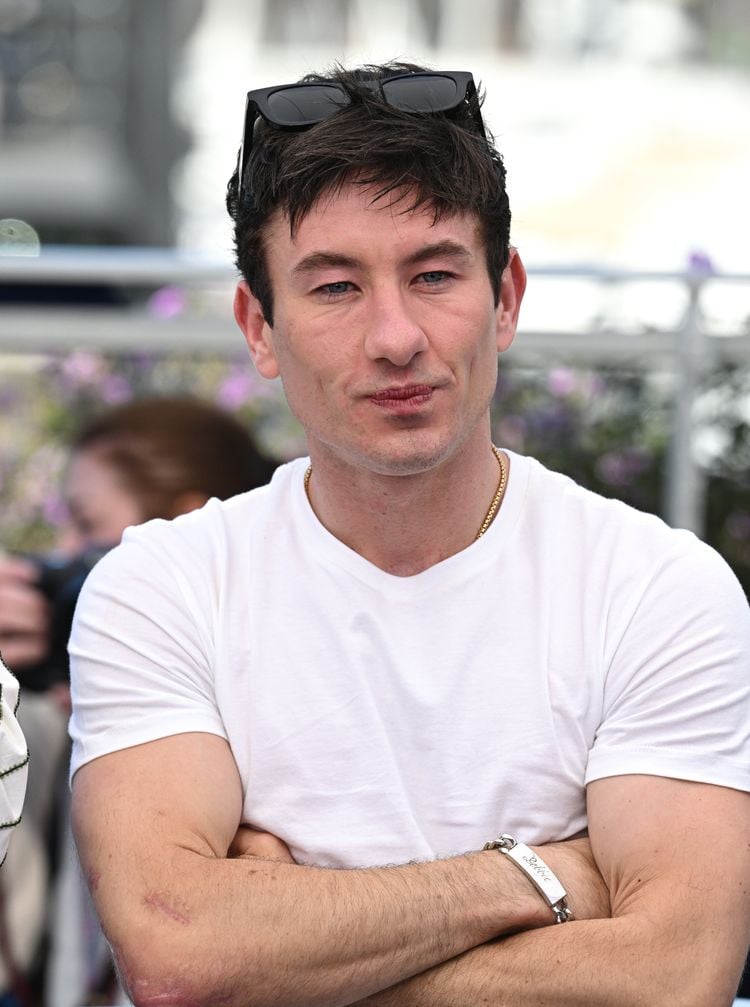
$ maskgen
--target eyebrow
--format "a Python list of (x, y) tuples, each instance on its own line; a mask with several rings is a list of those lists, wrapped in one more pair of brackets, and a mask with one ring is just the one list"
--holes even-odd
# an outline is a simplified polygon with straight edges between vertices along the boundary
[(446, 239), (423, 247), (419, 249), (406, 259), (406, 264), (413, 265), (419, 264), (434, 258), (449, 258), (455, 260), (468, 262), (474, 258), (473, 253), (465, 246), (450, 239)]
[(292, 271), (292, 275), (302, 277), (326, 268), (361, 268), (362, 263), (355, 258), (337, 253), (319, 251), (306, 256), (295, 265)]
[[(320, 251), (307, 255), (295, 265), (291, 275), (303, 277), (326, 268), (344, 268), (359, 269), (363, 268), (363, 263), (357, 258), (339, 253)], [(405, 259), (405, 265), (416, 265), (438, 257), (469, 262), (474, 258), (473, 254), (466, 246), (449, 239), (421, 247)]]

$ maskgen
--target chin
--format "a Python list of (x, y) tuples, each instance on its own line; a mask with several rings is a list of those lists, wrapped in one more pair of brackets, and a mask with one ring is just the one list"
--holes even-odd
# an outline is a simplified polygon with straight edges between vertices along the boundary
[(455, 446), (452, 442), (447, 443), (434, 435), (429, 436), (399, 437), (396, 443), (367, 445), (360, 455), (360, 459), (370, 469), (383, 475), (404, 476), (420, 474), (437, 466), (453, 453)]

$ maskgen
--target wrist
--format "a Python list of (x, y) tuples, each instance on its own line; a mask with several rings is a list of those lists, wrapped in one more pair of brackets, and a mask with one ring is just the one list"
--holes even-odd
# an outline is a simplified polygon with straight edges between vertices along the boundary
[(573, 918), (567, 899), (567, 891), (560, 880), (538, 852), (507, 834), (503, 834), (498, 839), (485, 843), (484, 850), (496, 850), (500, 855), (510, 860), (526, 878), (549, 908), (557, 924), (568, 922)]
[(540, 896), (528, 879), (508, 857), (499, 855), (496, 850), (488, 849), (477, 854), (484, 866), (485, 895), (495, 928), (495, 936), (545, 927), (554, 924), (555, 918), (549, 907)]

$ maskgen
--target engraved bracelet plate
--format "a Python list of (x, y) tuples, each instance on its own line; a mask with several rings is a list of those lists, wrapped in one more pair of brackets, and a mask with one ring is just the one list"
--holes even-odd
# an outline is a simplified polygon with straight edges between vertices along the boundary
[(486, 844), (484, 849), (495, 849), (511, 859), (524, 873), (536, 888), (553, 911), (558, 923), (570, 920), (572, 916), (566, 902), (567, 892), (559, 880), (542, 859), (527, 845), (516, 841), (511, 835), (501, 835), (499, 839)]

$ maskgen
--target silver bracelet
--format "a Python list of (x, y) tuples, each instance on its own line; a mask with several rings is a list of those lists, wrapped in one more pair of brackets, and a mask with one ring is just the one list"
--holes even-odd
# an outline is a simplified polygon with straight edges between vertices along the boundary
[(529, 879), (542, 896), (554, 913), (556, 923), (563, 923), (573, 919), (572, 913), (567, 904), (567, 892), (559, 880), (546, 864), (529, 846), (518, 842), (510, 835), (503, 834), (496, 840), (486, 843), (483, 850), (495, 849), (509, 858)]

